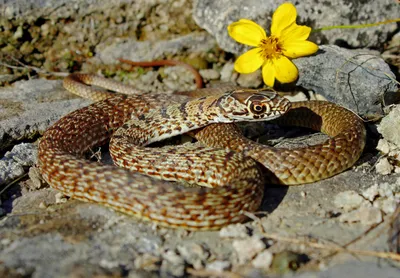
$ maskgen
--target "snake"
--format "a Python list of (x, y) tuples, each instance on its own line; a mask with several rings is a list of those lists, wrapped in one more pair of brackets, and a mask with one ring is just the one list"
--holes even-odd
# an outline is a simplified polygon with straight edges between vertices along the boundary
[[(287, 185), (310, 183), (331, 177), (353, 166), (360, 156), (365, 146), (366, 132), (362, 119), (350, 110), (326, 101), (313, 101), (291, 102), (269, 89), (255, 90), (251, 89), (211, 88), (189, 92), (184, 95), (169, 95), (162, 93), (144, 93), (130, 86), (95, 75), (74, 73), (63, 80), (64, 87), (73, 93), (95, 100), (93, 104), (70, 113), (63, 117), (46, 130), (39, 143), (38, 166), (45, 181), (52, 187), (75, 199), (101, 204), (116, 210), (166, 227), (193, 230), (217, 230), (227, 225), (244, 221), (247, 217), (245, 212), (255, 212), (262, 202), (266, 182)], [(323, 132), (330, 136), (324, 143), (298, 148), (276, 148), (260, 144), (245, 137), (235, 123), (242, 121), (259, 121), (272, 120), (278, 123), (304, 127)], [(104, 165), (99, 162), (86, 159), (84, 154), (96, 147), (108, 143), (110, 146), (110, 153), (116, 165)], [(198, 140), (198, 144), (185, 144), (178, 146), (151, 147), (152, 143), (188, 132)], [(183, 186), (175, 181), (198, 185), (202, 187)], [(94, 89), (93, 85), (107, 89)]]

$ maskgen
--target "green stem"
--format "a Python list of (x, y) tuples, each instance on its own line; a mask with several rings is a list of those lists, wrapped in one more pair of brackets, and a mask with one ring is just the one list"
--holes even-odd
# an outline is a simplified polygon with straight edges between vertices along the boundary
[(328, 26), (317, 29), (312, 30), (312, 32), (317, 32), (334, 29), (348, 29), (363, 28), (376, 26), (386, 24), (398, 22), (400, 22), (400, 18), (396, 18), (398, 19), (392, 19), (380, 22), (367, 24), (355, 25), (346, 25)]

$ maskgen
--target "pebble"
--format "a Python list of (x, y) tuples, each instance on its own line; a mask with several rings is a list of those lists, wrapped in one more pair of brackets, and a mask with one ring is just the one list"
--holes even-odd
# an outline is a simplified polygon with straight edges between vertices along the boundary
[(241, 86), (247, 88), (256, 88), (258, 87), (263, 83), (261, 73), (259, 70), (252, 73), (246, 74), (240, 74), (238, 80), (237, 78), (237, 83)]
[(159, 266), (160, 262), (161, 264), (161, 260), (160, 258), (150, 254), (146, 253), (142, 255), (135, 258), (134, 264), (135, 268), (139, 269), (143, 269), (149, 271), (154, 271), (158, 270)]
[(177, 246), (177, 250), (182, 258), (189, 264), (192, 265), (194, 269), (199, 269), (203, 268), (204, 265), (206, 260), (210, 257), (210, 252), (203, 246), (199, 244), (195, 243), (189, 243), (187, 244), (179, 245)]
[(66, 197), (63, 193), (59, 192), (55, 195), (56, 203), (56, 204), (65, 203), (67, 202), (67, 198)]
[(361, 193), (362, 196), (368, 200), (371, 201), (375, 200), (378, 197), (389, 197), (394, 196), (394, 193), (399, 191), (400, 189), (400, 177), (395, 184), (383, 183), (378, 186), (377, 184), (374, 185), (367, 189), (362, 192)]
[(252, 261), (252, 265), (257, 268), (268, 269), (269, 269), (272, 263), (273, 258), (273, 254), (268, 250), (264, 250), (256, 256), (256, 258)]
[(232, 63), (226, 63), (222, 68), (220, 74), (221, 81), (225, 82), (229, 82), (232, 81), (232, 77), (234, 72), (234, 64)]
[(382, 175), (387, 175), (391, 173), (393, 171), (394, 167), (389, 161), (386, 157), (382, 157), (379, 161), (375, 166), (376, 172)]
[(185, 276), (185, 260), (174, 251), (172, 250), (166, 250), (162, 255), (163, 259), (160, 270), (161, 273), (165, 273), (164, 274), (160, 276), (170, 276), (181, 277)]
[(398, 128), (393, 128), (400, 126), (400, 105), (396, 105), (390, 112), (387, 116), (383, 118), (377, 128), (378, 130), (386, 140), (394, 144), (399, 148), (400, 148), (400, 129)]
[(377, 144), (376, 149), (384, 154), (388, 154), (392, 149), (394, 149), (395, 144), (392, 144), (385, 139), (380, 139)]
[(214, 261), (208, 264), (207, 263), (206, 269), (220, 272), (229, 270), (231, 267), (231, 263), (228, 261), (220, 261), (216, 260), (218, 261)]
[(355, 191), (349, 190), (350, 191), (346, 191), (338, 193), (335, 197), (334, 201), (334, 205), (339, 208), (341, 208), (346, 212), (348, 212), (357, 208), (361, 206), (370, 206), (370, 203), (366, 200), (359, 194)]
[(246, 238), (250, 236), (250, 231), (245, 225), (241, 224), (233, 224), (222, 228), (219, 233), (219, 236), (222, 238)]
[(199, 71), (200, 75), (204, 78), (202, 79), (211, 80), (216, 80), (220, 78), (220, 73), (217, 71), (213, 69), (204, 69)]
[(374, 207), (376, 207), (380, 209), (386, 214), (393, 214), (396, 209), (397, 205), (400, 201), (400, 199), (398, 199), (393, 197), (391, 198), (380, 198), (374, 201)]
[(239, 262), (239, 264), (244, 264), (248, 262), (254, 258), (255, 256), (266, 248), (266, 245), (262, 239), (258, 237), (250, 237), (252, 238), (241, 240), (237, 240), (233, 241), (233, 247), (237, 254)]

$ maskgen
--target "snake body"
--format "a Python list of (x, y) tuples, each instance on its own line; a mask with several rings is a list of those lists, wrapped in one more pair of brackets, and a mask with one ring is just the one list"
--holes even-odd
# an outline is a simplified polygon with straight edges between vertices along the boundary
[[(39, 166), (44, 179), (53, 187), (74, 198), (106, 205), (123, 212), (170, 227), (181, 227), (191, 230), (203, 230), (218, 229), (228, 224), (244, 221), (243, 211), (255, 211), (260, 205), (264, 192), (263, 177), (255, 160), (264, 165), (268, 172), (267, 176), (276, 182), (286, 184), (295, 184), (314, 181), (332, 176), (352, 166), (359, 157), (365, 145), (365, 131), (362, 121), (353, 113), (343, 108), (327, 102), (311, 102), (293, 103), (291, 110), (287, 101), (270, 92), (239, 90), (220, 95), (220, 91), (212, 89), (204, 94), (215, 93), (217, 94), (188, 101), (187, 97), (176, 103), (163, 94), (143, 94), (130, 96), (118, 94), (112, 96), (107, 92), (90, 90), (81, 82), (97, 85), (123, 93), (140, 93), (130, 87), (89, 75), (72, 75), (64, 81), (65, 88), (100, 101), (66, 115), (45, 132), (39, 145)], [(242, 136), (234, 124), (228, 124), (240, 119), (251, 120), (262, 120), (261, 115), (272, 118), (285, 113), (283, 121), (292, 124), (305, 126), (326, 132), (331, 138), (322, 144), (298, 149), (276, 149), (257, 144)], [(156, 149), (146, 147), (149, 143), (194, 129), (195, 137), (206, 146), (189, 145), (180, 150), (174, 146)], [(107, 142), (114, 133), (109, 149), (117, 165), (129, 168), (125, 169), (84, 160), (81, 155), (92, 148)], [(164, 180), (182, 180), (212, 188), (187, 188)], [(127, 132), (127, 138), (121, 135)]]

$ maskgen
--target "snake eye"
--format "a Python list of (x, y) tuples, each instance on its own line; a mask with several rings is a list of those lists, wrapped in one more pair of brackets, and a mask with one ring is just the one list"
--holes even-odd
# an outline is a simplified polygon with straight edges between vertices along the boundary
[(255, 114), (258, 115), (262, 114), (266, 112), (266, 106), (263, 104), (255, 103), (251, 103), (250, 107), (250, 111)]

